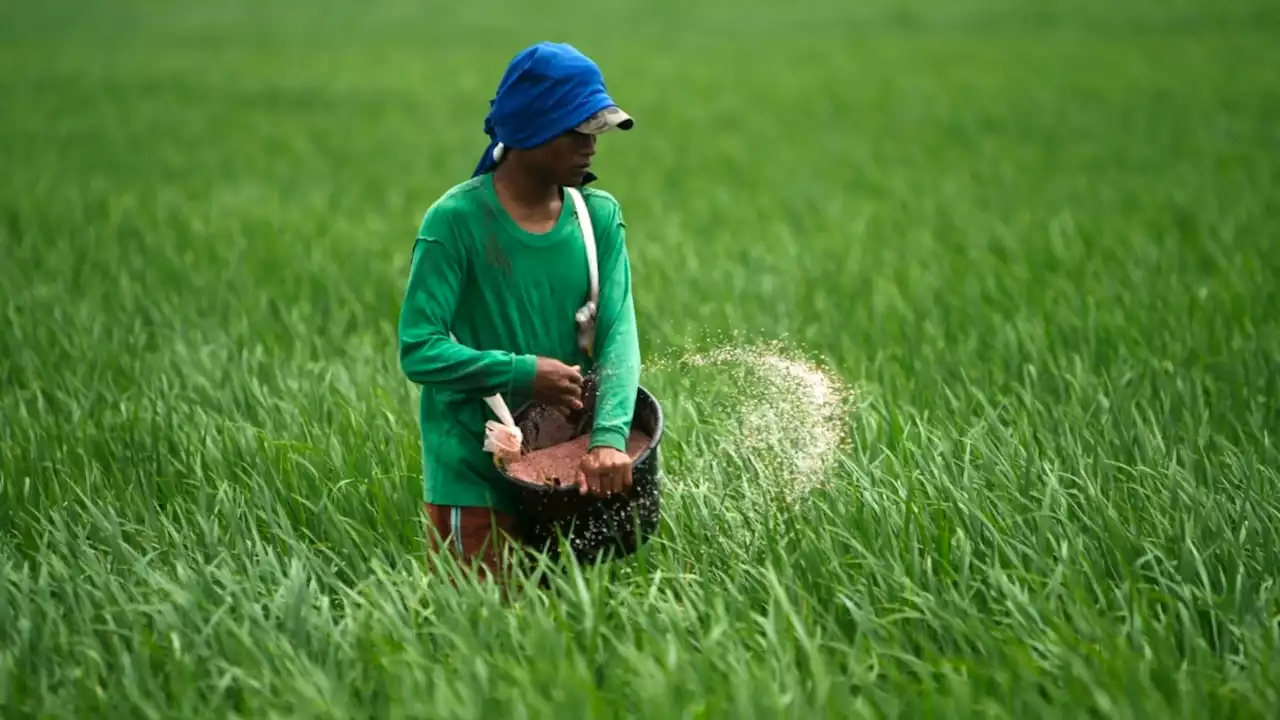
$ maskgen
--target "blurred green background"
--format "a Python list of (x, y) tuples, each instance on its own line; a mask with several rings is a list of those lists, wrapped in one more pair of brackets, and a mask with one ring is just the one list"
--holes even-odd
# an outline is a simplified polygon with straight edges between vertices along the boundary
[[(1276, 665), (1280, 341), (1276, 211), (1280, 178), (1280, 5), (1262, 0), (1047, 0), (551, 3), (9, 1), (0, 6), (0, 491), (0, 713), (6, 717), (218, 715), (647, 716), (1265, 716), (1280, 704)], [(595, 59), (637, 129), (603, 139), (595, 169), (626, 215), (647, 384), (669, 411), (665, 532), (643, 561), (572, 572), (559, 594), (535, 595), (508, 614), (482, 589), (443, 594), (421, 574), (419, 458), (411, 395), (395, 363), (395, 326), (413, 236), (428, 205), (470, 172), (484, 147), (483, 115), (509, 57), (541, 39), (571, 42)], [(664, 361), (732, 339), (786, 339), (861, 392), (827, 489), (798, 504), (772, 498), (770, 476), (721, 448), (743, 419), (723, 376), (682, 371)]]

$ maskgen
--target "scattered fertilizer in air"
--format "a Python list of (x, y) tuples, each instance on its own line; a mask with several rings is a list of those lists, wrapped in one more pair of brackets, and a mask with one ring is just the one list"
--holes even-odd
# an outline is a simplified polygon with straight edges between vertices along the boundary
[(742, 345), (724, 345), (708, 351), (688, 353), (672, 361), (661, 361), (657, 364), (679, 370), (711, 367), (717, 372), (711, 379), (715, 386), (707, 392), (705, 412), (719, 435), (716, 452), (747, 464), (776, 485), (790, 501), (822, 486), (846, 438), (844, 428), (848, 415), (855, 407), (853, 391), (835, 374), (801, 357), (779, 341)]

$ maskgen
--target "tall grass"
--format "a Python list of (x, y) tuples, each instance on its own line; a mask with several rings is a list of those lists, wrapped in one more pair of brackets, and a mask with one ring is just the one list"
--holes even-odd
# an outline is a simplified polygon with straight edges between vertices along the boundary
[[(1278, 199), (1280, 14), (1265, 2), (889, 2), (554, 4), (543, 14), (488, 1), (441, 9), (414, 3), (57, 3), (13, 2), (0, 11), (0, 313), (0, 716), (9, 717), (1056, 717), (1268, 717), (1280, 703), (1280, 450)], [(526, 587), (505, 605), (496, 590), (425, 568), (415, 400), (395, 366), (394, 327), (413, 232), (428, 203), (474, 167), (489, 96), (512, 52), (543, 37), (572, 41), (600, 60), (615, 96), (639, 119), (636, 130), (601, 143), (600, 183), (624, 203), (649, 387), (665, 407), (663, 529), (639, 556), (612, 565), (550, 568), (551, 588)], [(723, 443), (743, 421), (742, 390), (710, 368), (692, 372), (669, 360), (713, 345), (728, 333), (752, 341), (784, 336), (859, 390), (843, 450), (815, 491), (795, 499), (769, 467)]]

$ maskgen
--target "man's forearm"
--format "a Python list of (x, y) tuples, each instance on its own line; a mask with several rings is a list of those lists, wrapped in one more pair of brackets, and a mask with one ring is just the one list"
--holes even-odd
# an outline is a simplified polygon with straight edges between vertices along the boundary
[(640, 362), (638, 347), (635, 343), (634, 324), (629, 326), (630, 332), (623, 331), (609, 347), (611, 351), (601, 355), (598, 376), (598, 389), (595, 418), (590, 447), (606, 446), (625, 451), (633, 417), (639, 380)]
[(606, 446), (625, 451), (633, 417), (641, 366), (637, 327), (631, 290), (629, 263), (624, 255), (616, 262), (608, 278), (602, 278), (602, 287), (597, 342), (598, 353), (597, 372), (598, 384), (595, 419), (589, 447)]
[(486, 396), (498, 393), (511, 395), (514, 390), (531, 387), (536, 369), (536, 356), (520, 355), (502, 351), (479, 351), (468, 348), (437, 332), (402, 332), (400, 347), (400, 366), (406, 377), (417, 384), (441, 388), (455, 392)]

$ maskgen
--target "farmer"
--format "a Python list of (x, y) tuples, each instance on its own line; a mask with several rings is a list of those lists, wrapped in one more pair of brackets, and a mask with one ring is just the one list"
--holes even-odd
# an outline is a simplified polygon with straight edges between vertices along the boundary
[[(583, 375), (594, 371), (598, 380), (595, 419), (577, 483), (581, 492), (607, 496), (630, 488), (632, 460), (625, 450), (639, 382), (640, 360), (623, 218), (617, 201), (606, 191), (583, 188), (596, 177), (588, 171), (600, 134), (615, 128), (630, 129), (634, 121), (610, 99), (597, 64), (568, 44), (542, 42), (523, 50), (512, 59), (499, 85), (484, 126), (490, 141), (471, 178), (449, 189), (428, 208), (416, 238), (398, 328), (400, 366), (409, 380), (421, 386), (420, 415), (426, 512), (434, 532), (427, 533), (433, 551), (442, 540), (465, 562), (496, 573), (510, 540), (520, 540), (517, 510), (491, 455), (482, 448), (486, 421), (496, 419), (483, 399), (498, 392), (512, 410), (531, 400), (571, 411), (583, 407)], [(580, 187), (590, 215), (597, 248), (599, 290), (594, 340), (586, 352), (579, 345), (574, 316), (590, 293), (587, 256), (571, 199), (562, 188)]]

